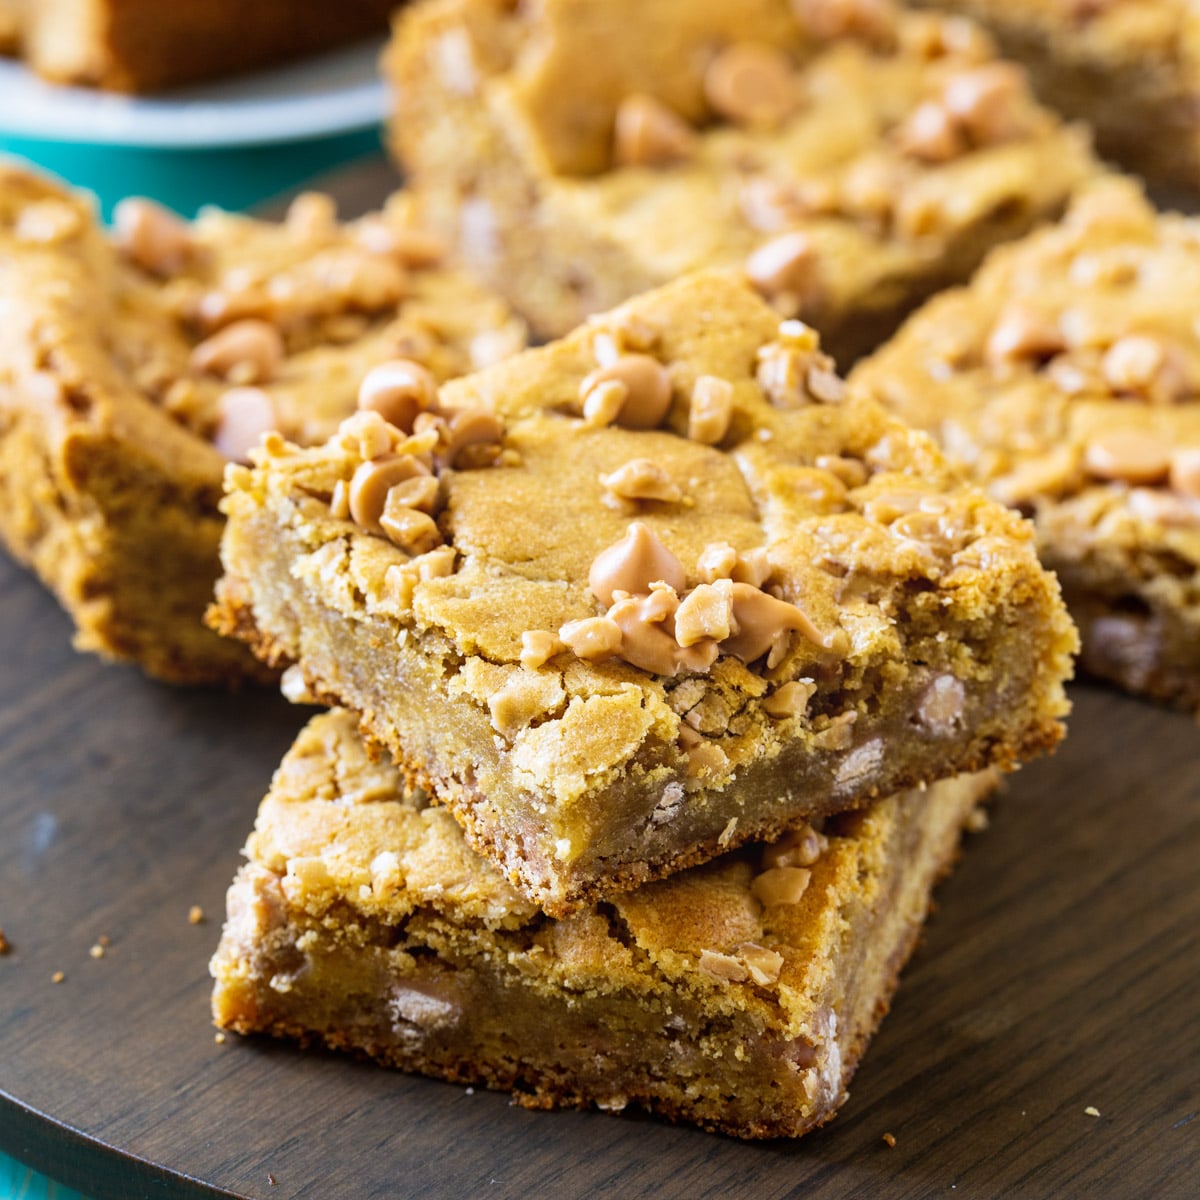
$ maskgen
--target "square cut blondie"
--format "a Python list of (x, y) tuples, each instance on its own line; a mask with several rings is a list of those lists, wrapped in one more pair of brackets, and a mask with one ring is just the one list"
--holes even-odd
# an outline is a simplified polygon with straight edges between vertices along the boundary
[(1057, 573), (1083, 638), (1082, 663), (1090, 673), (1200, 712), (1200, 328), (1200, 221), (1155, 213), (1131, 182), (1111, 181), (1082, 197), (1061, 224), (997, 252), (968, 287), (939, 297), (911, 319), (892, 342), (858, 369), (851, 382), (934, 435), (996, 497), (1033, 514), (1043, 562)]
[(368, 369), (397, 356), (420, 362), (437, 379), (466, 371), (524, 344), (523, 330), (502, 301), (436, 264), (438, 245), (408, 222), (402, 196), (379, 213), (339, 226), (328, 198), (312, 194), (297, 200), (282, 225), (211, 211), (189, 226), (144, 200), (119, 205), (113, 236), (105, 236), (86, 201), (16, 167), (0, 167), (0, 535), (16, 558), (33, 567), (74, 618), (79, 647), (138, 661), (155, 676), (178, 682), (233, 680), (262, 669), (239, 647), (212, 634), (201, 622), (218, 570), (221, 480), (226, 458), (238, 458), (269, 427), (303, 443), (324, 440), (355, 407), (358, 384)]
[(311, 694), (362, 713), (363, 730), (459, 819), (473, 845), (551, 914), (709, 858), (726, 848), (937, 778), (1015, 762), (1057, 743), (1075, 635), (1052, 577), (1038, 565), (1028, 522), (959, 481), (925, 434), (912, 432), (872, 402), (847, 397), (808, 327), (784, 321), (735, 275), (691, 276), (640, 298), (555, 343), (443, 386), (432, 408), (360, 413), (324, 446), (301, 450), (275, 435), (227, 475), (225, 573), (210, 621), (249, 640), (269, 662), (294, 663)]
[(266, 1033), (358, 1052), (394, 1067), (513, 1092), (528, 1107), (589, 1106), (618, 1111), (631, 1104), (740, 1137), (797, 1136), (833, 1117), (917, 938), (934, 883), (955, 855), (960, 831), (995, 784), (993, 773), (948, 780), (791, 833), (775, 844), (754, 845), (560, 920), (548, 919), (469, 848), (447, 811), (408, 791), (391, 762), (368, 759), (349, 713), (334, 710), (311, 721), (285, 759), (262, 806), (241, 869), (228, 894), (228, 920), (213, 963), (215, 1023), (243, 1034)]
[(21, 54), (40, 75), (55, 82), (98, 87), (123, 92), (149, 92), (280, 63), (384, 32), (396, 0), (345, 0), (334, 6), (322, 0), (197, 0), (173, 5), (156, 0), (0, 0), (0, 52)]
[(995, 60), (987, 36), (964, 21), (927, 14), (897, 15), (890, 3), (874, 3), (858, 17), (837, 0), (759, 0), (734, 5), (720, 0), (551, 0), (524, 6), (502, 0), (436, 0), (401, 12), (385, 66), (397, 94), (391, 138), (429, 221), (475, 272), (502, 290), (542, 335), (560, 336), (586, 317), (692, 270), (740, 265), (786, 316), (798, 316), (821, 331), (826, 350), (841, 364), (876, 346), (922, 297), (969, 276), (988, 249), (1060, 213), (1072, 188), (1095, 169), (1085, 137), (1035, 105), (1018, 68)]
[(1191, 0), (915, 0), (916, 5), (973, 16), (996, 36), (1003, 51), (1027, 67), (1038, 95), (1068, 116), (1087, 120), (1095, 129), (1099, 150), (1157, 181), (1196, 190), (1200, 182), (1200, 11)]

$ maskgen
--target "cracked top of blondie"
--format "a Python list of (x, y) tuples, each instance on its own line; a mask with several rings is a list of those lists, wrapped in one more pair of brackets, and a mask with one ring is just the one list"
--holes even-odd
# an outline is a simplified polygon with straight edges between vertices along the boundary
[[(244, 529), (263, 511), (289, 534), (289, 582), (347, 621), (380, 620), (396, 630), (393, 649), (363, 642), (362, 653), (381, 663), (414, 655), (440, 663), (437, 688), (459, 704), (483, 709), (518, 778), (567, 801), (629, 766), (647, 740), (681, 747), (691, 786), (726, 785), (743, 766), (797, 738), (830, 748), (849, 748), (856, 718), (866, 726), (897, 705), (933, 739), (962, 730), (964, 689), (1028, 688), (1018, 699), (1040, 745), (1055, 741), (1074, 636), (1052, 579), (1038, 564), (1028, 523), (959, 480), (931, 443), (861, 396), (846, 395), (811, 329), (780, 317), (738, 278), (717, 273), (688, 278), (600, 317), (563, 340), (443, 386), (431, 408), (398, 416), (405, 429), (363, 412), (325, 445), (305, 450), (269, 437), (250, 468), (230, 468), (226, 571), (256, 573), (255, 562), (239, 563)], [(992, 660), (992, 650), (1018, 626), (1027, 628), (1007, 665)], [(846, 765), (846, 787), (868, 786), (875, 761)], [(911, 708), (927, 684), (928, 711)]]
[(112, 234), (103, 231), (87, 198), (14, 166), (2, 166), (0, 178), (0, 376), (27, 385), (26, 392), (133, 433), (140, 424), (144, 441), (157, 441), (166, 459), (219, 475), (225, 458), (242, 458), (261, 434), (271, 428), (305, 444), (326, 438), (354, 408), (359, 382), (370, 366), (397, 356), (420, 360), (439, 379), (479, 367), (525, 344), (523, 328), (503, 303), (460, 275), (438, 266), (442, 249), (408, 222), (405, 197), (396, 194), (383, 210), (349, 223), (338, 223), (332, 199), (316, 194), (301, 195), (278, 224), (207, 209), (190, 224), (146, 200), (128, 200), (117, 206)]
[(891, 343), (855, 372), (853, 385), (873, 394), (916, 426), (930, 430), (993, 496), (1043, 517), (1049, 537), (1057, 526), (1063, 538), (1109, 539), (1139, 553), (1152, 545), (1200, 567), (1200, 330), (1195, 315), (1200, 303), (1200, 221), (1156, 213), (1133, 183), (1113, 180), (1096, 186), (1078, 200), (1062, 223), (994, 254), (969, 287), (937, 297), (908, 323)]

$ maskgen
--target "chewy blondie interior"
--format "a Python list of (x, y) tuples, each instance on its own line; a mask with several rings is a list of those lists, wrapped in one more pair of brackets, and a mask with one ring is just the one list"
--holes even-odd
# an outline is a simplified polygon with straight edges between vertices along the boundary
[(1057, 573), (1083, 638), (1082, 663), (1088, 671), (1137, 691), (1200, 711), (1200, 336), (1195, 319), (1200, 302), (1200, 222), (1176, 215), (1157, 215), (1132, 183), (1111, 180), (1080, 199), (1062, 223), (995, 253), (970, 286), (935, 299), (853, 377), (853, 385), (881, 399), (911, 423), (929, 430), (993, 495), (1034, 515), (1043, 562)]
[(842, 0), (758, 0), (733, 5), (722, 0), (549, 0), (530, 6), (499, 0), (434, 0), (403, 12), (385, 66), (396, 95), (391, 141), (429, 221), (470, 267), (505, 293), (542, 335), (560, 336), (588, 316), (692, 270), (739, 265), (785, 316), (798, 316), (821, 331), (826, 350), (841, 364), (876, 346), (922, 297), (968, 277), (989, 248), (1060, 212), (1072, 189), (1095, 169), (1082, 131), (1066, 128), (1031, 99), (1019, 67), (997, 61), (986, 34), (961, 19), (898, 12), (891, 3), (847, 4)]
[(435, 398), (398, 397), (387, 422), (377, 408), (352, 418), (330, 442), (308, 450), (268, 437), (249, 468), (231, 468), (216, 627), (248, 639), (268, 662), (297, 664), (308, 691), (361, 712), (364, 730), (459, 818), (474, 846), (551, 913), (695, 863), (743, 842), (934, 779), (1017, 761), (1057, 743), (1075, 635), (1052, 577), (1038, 566), (1029, 524), (958, 480), (926, 436), (909, 430), (869, 400), (847, 396), (810, 328), (781, 318), (737, 277), (711, 273), (682, 280), (593, 321), (567, 338), (442, 387)]
[(366, 1054), (390, 1066), (505, 1090), (530, 1107), (642, 1105), (667, 1116), (744, 1137), (795, 1136), (833, 1117), (914, 943), (935, 881), (953, 858), (961, 828), (996, 782), (992, 774), (949, 780), (789, 834), (776, 844), (752, 846), (557, 921), (544, 915), (471, 851), (447, 811), (408, 791), (391, 762), (368, 759), (350, 714), (337, 711), (314, 718), (286, 757), (261, 808), (244, 865), (229, 891), (226, 927), (212, 966), (216, 1023), (241, 1033), (268, 1033)]
[(438, 379), (478, 366), (524, 344), (522, 327), (500, 300), (438, 264), (438, 242), (411, 224), (399, 195), (381, 212), (339, 225), (331, 199), (311, 193), (298, 199), (281, 225), (209, 210), (191, 225), (146, 201), (129, 200), (118, 207), (111, 236), (102, 231), (89, 204), (46, 179), (6, 166), (0, 169), (0, 535), (14, 556), (33, 567), (75, 619), (79, 647), (138, 661), (152, 674), (178, 682), (235, 680), (261, 671), (241, 647), (217, 637), (201, 624), (218, 569), (221, 479), (226, 460), (241, 458), (264, 431), (273, 428), (302, 443), (324, 440), (355, 407), (359, 385), (371, 367), (401, 355)]

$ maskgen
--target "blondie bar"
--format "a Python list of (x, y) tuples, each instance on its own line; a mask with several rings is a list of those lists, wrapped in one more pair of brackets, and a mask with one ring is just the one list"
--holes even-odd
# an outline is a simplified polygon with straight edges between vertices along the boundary
[(1085, 138), (1036, 106), (1017, 67), (995, 61), (987, 36), (960, 19), (896, 14), (889, 3), (872, 3), (856, 16), (831, 0), (728, 2), (721, 0), (548, 0), (535, 6), (502, 0), (435, 0), (403, 12), (385, 66), (397, 94), (391, 141), (422, 203), (422, 214), (476, 272), (504, 292), (542, 335), (559, 336), (588, 316), (691, 270), (740, 265), (782, 312), (817, 326), (833, 358), (844, 363), (879, 343), (921, 298), (970, 274), (988, 249), (1060, 212), (1071, 189), (1094, 169)]
[(1132, 183), (1112, 181), (1081, 198), (1061, 224), (997, 252), (969, 287), (935, 299), (853, 377), (853, 383), (936, 435), (993, 495), (1034, 515), (1043, 562), (1057, 573), (1083, 638), (1082, 663), (1090, 672), (1132, 689), (1200, 711), (1200, 330), (1200, 221), (1155, 213)]
[(544, 916), (469, 849), (448, 812), (407, 791), (391, 762), (368, 760), (350, 714), (337, 711), (314, 718), (287, 755), (261, 808), (243, 866), (229, 892), (227, 924), (212, 966), (216, 1023), (244, 1034), (263, 1032), (366, 1054), (389, 1066), (510, 1091), (526, 1107), (589, 1106), (618, 1111), (631, 1104), (741, 1137), (796, 1136), (830, 1119), (846, 1098), (848, 1082), (888, 1003), (928, 908), (931, 886), (954, 857), (960, 830), (995, 783), (993, 774), (953, 779), (790, 834), (776, 844), (752, 846), (558, 921)]
[(1004, 51), (1027, 66), (1039, 96), (1062, 111), (1095, 126), (1099, 150), (1159, 181), (1196, 190), (1200, 182), (1200, 12), (1192, 0), (914, 0), (919, 6), (969, 14), (995, 33)]
[(364, 729), (464, 825), (470, 842), (551, 913), (680, 869), (746, 841), (934, 779), (1016, 761), (1057, 743), (1075, 635), (1052, 577), (1039, 567), (1028, 522), (958, 481), (925, 434), (912, 432), (869, 400), (847, 398), (810, 328), (781, 318), (734, 274), (694, 275), (636, 300), (559, 341), (444, 386), (435, 397), (391, 396), (390, 425), (377, 410), (360, 413), (324, 446), (304, 450), (272, 436), (256, 451), (254, 468), (230, 468), (216, 627), (248, 639), (269, 662), (296, 663), (311, 694), (361, 712)]
[(360, 379), (372, 366), (398, 355), (418, 360), (440, 378), (475, 367), (524, 342), (522, 330), (504, 304), (455, 273), (435, 267), (437, 245), (406, 222), (402, 196), (381, 213), (339, 226), (327, 197), (303, 196), (280, 225), (210, 211), (190, 226), (144, 200), (120, 205), (112, 238), (105, 236), (86, 201), (18, 168), (0, 168), (0, 534), (14, 556), (34, 568), (76, 621), (79, 647), (138, 661), (157, 677), (184, 682), (231, 679), (258, 668), (249, 654), (205, 629), (201, 620), (218, 570), (221, 480), (226, 458), (239, 458), (264, 429), (275, 428), (302, 442), (323, 441), (354, 408)]
[(343, 0), (335, 6), (318, 0), (198, 0), (170, 5), (159, 0), (0, 0), (0, 50), (22, 54), (39, 74), (56, 82), (94, 86), (122, 92), (149, 92), (292, 60), (385, 31), (396, 0)]

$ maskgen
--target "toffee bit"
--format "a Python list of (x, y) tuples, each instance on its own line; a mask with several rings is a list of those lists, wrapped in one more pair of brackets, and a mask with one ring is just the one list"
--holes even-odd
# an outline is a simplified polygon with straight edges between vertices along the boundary
[(202, 908), (198, 905), (192, 905), (188, 912), (188, 922), (192, 925), (199, 925), (205, 922), (205, 914)]
[(890, 1148), (896, 1148), (897, 1140), (894, 1134), (890, 1132), (885, 1132), (882, 1136), (882, 1141)]

